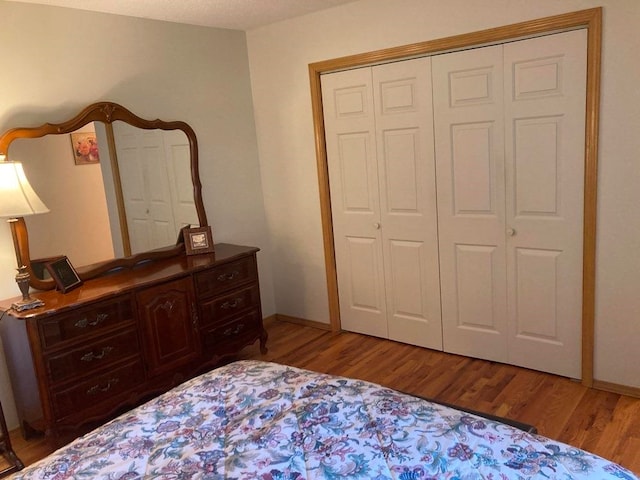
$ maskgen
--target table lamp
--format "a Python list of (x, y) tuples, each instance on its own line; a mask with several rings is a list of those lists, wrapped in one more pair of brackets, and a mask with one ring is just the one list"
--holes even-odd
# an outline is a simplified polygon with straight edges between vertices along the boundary
[(37, 195), (29, 183), (24, 172), (22, 164), (18, 162), (6, 161), (6, 156), (0, 154), (0, 217), (8, 218), (12, 233), (17, 262), (17, 270), (16, 281), (22, 294), (22, 300), (14, 303), (12, 306), (17, 312), (45, 305), (41, 300), (30, 297), (29, 292), (30, 275), (20, 253), (16, 229), (16, 224), (25, 216), (50, 212)]

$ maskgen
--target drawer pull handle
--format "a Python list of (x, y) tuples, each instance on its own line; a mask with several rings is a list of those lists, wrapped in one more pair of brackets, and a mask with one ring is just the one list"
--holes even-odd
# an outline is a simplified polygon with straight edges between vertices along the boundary
[(90, 362), (94, 360), (99, 360), (103, 358), (114, 350), (114, 348), (109, 346), (108, 346), (101, 349), (100, 353), (97, 354), (93, 352), (93, 351), (86, 354), (81, 357), (81, 360), (85, 362)]
[(237, 334), (244, 329), (244, 324), (240, 323), (241, 324), (238, 324), (234, 327), (230, 327), (225, 330), (223, 334), (226, 336), (238, 335)]
[(93, 327), (98, 325), (108, 318), (109, 315), (105, 313), (100, 313), (96, 316), (96, 320), (90, 321), (85, 317), (75, 323), (75, 327), (80, 328), (85, 328), (89, 326)]
[(219, 307), (222, 309), (234, 309), (239, 307), (243, 305), (243, 300), (241, 297), (237, 297), (239, 298), (236, 298), (232, 301), (226, 301)]
[(218, 281), (222, 282), (226, 281), (230, 281), (240, 275), (240, 271), (234, 270), (233, 272), (222, 274), (217, 277)]
[(111, 378), (104, 387), (102, 387), (98, 384), (95, 385), (91, 387), (86, 391), (87, 395), (95, 395), (101, 392), (106, 392), (110, 390), (112, 386), (113, 386), (118, 383), (119, 379), (117, 378)]

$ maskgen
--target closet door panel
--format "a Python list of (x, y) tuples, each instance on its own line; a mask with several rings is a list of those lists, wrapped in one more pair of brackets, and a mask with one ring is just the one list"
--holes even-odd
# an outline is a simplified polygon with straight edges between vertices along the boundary
[[(496, 296), (494, 292), (500, 292), (501, 278), (494, 273), (499, 270), (500, 259), (495, 246), (473, 245), (459, 245), (455, 246), (456, 308), (458, 315), (456, 324), (458, 329), (470, 332), (479, 332), (492, 335), (500, 335), (500, 318), (495, 313), (500, 311), (500, 304), (503, 300), (501, 296)], [(474, 345), (470, 344), (466, 348), (474, 350)]]
[(538, 340), (547, 343), (557, 343), (559, 318), (557, 318), (558, 308), (556, 292), (558, 287), (558, 262), (561, 252), (550, 250), (540, 250), (520, 248), (515, 251), (516, 263), (516, 276), (517, 280), (516, 291), (517, 302), (515, 304), (517, 319), (517, 330), (515, 334), (518, 338), (534, 341)]
[(380, 268), (378, 255), (379, 243), (375, 238), (345, 236), (344, 240), (345, 244), (344, 248), (347, 252), (350, 263), (348, 270), (348, 282), (342, 283), (349, 294), (351, 308), (358, 309), (364, 312), (370, 312), (374, 314), (381, 314), (384, 299), (380, 297), (377, 272)]
[(529, 216), (555, 216), (558, 212), (559, 177), (558, 173), (558, 155), (559, 137), (562, 126), (560, 117), (548, 117), (521, 119), (514, 119), (512, 134), (513, 138), (513, 156), (515, 163), (513, 170), (514, 212), (513, 218)]
[(385, 198), (382, 199), (382, 203), (386, 208), (385, 214), (393, 219), (400, 218), (412, 217), (421, 215), (419, 204), (422, 186), (417, 180), (420, 174), (419, 154), (418, 150), (420, 146), (419, 129), (408, 129), (387, 130), (382, 133), (382, 158), (384, 158), (384, 171), (381, 176), (384, 181)]
[[(389, 296), (387, 300), (388, 308), (389, 338), (398, 341), (414, 345), (424, 346), (441, 350), (441, 331), (439, 319), (431, 317), (429, 309), (432, 298), (431, 292), (425, 292), (428, 277), (430, 273), (425, 267), (430, 254), (424, 242), (388, 239), (386, 255), (389, 257), (387, 279)], [(433, 333), (429, 333), (430, 322), (435, 325)]]
[(505, 287), (506, 271), (504, 146), (502, 46), (494, 46), (436, 56), (432, 58), (433, 75), (439, 242), (441, 275), (443, 338), (445, 351), (498, 361), (507, 361), (507, 301)]
[(346, 330), (387, 338), (387, 312), (380, 221), (380, 196), (378, 184), (378, 174), (371, 69), (366, 68), (325, 75), (321, 78), (332, 214), (341, 321), (342, 327)]
[[(469, 219), (476, 215), (481, 215), (484, 221), (489, 215), (496, 219), (496, 198), (498, 194), (492, 166), (492, 139), (495, 135), (493, 122), (451, 125), (451, 142), (450, 157), (452, 161), (450, 174), (452, 179), (451, 204), (455, 216), (465, 215)], [(473, 184), (473, 188), (468, 187)]]
[(433, 141), (433, 116), (431, 90), (431, 58), (420, 58), (373, 67), (374, 103), (376, 111), (376, 131), (380, 196), (380, 224), (382, 233), (389, 339), (436, 349), (442, 349), (437, 230), (437, 212), (435, 186), (435, 165)]
[(576, 378), (581, 376), (582, 263), (585, 102), (586, 88), (586, 30), (578, 30), (504, 45), (505, 105), (506, 147), (506, 174), (507, 194), (506, 221), (513, 234), (508, 240), (508, 261), (516, 267), (509, 269), (508, 281), (510, 338), (509, 363)]

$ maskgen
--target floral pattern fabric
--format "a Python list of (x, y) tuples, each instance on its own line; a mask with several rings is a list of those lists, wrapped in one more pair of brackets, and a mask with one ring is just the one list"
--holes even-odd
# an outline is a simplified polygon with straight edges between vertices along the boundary
[(68, 479), (283, 480), (332, 479), (416, 480), (420, 479), (487, 480), (524, 479), (567, 480), (592, 478), (638, 480), (630, 471), (587, 452), (537, 435), (363, 381), (321, 374), (267, 362), (241, 361), (217, 369), (189, 381), (78, 439), (39, 462), (14, 475), (14, 479), (60, 480)]

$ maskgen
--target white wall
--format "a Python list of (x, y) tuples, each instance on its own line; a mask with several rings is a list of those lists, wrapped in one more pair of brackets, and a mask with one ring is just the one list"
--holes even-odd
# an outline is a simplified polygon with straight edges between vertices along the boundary
[[(264, 214), (250, 86), (245, 32), (182, 25), (0, 0), (0, 55), (3, 65), (0, 75), (0, 131), (19, 126), (37, 126), (45, 122), (59, 122), (69, 119), (87, 105), (97, 101), (112, 101), (123, 105), (142, 118), (186, 121), (195, 131), (199, 140), (200, 169), (205, 207), (209, 222), (213, 226), (214, 240), (259, 246), (263, 251), (258, 254), (264, 316), (275, 313), (270, 268), (270, 250)], [(9, 228), (0, 228), (0, 299), (19, 295), (14, 279), (15, 258)], [(3, 358), (0, 355), (0, 395), (10, 428), (17, 425)]]
[(640, 77), (640, 32), (637, 25), (640, 15), (640, 2), (635, 0), (395, 0), (363, 0), (250, 31), (247, 36), (255, 114), (266, 212), (273, 249), (275, 297), (278, 313), (324, 322), (329, 321), (308, 71), (309, 63), (470, 32), (542, 17), (600, 6), (604, 6), (603, 61), (597, 247), (596, 324), (595, 379), (640, 388), (640, 294), (640, 216), (635, 212), (640, 200), (640, 189), (637, 185), (640, 174), (640, 136), (637, 132), (640, 121), (640, 89), (637, 84)]

